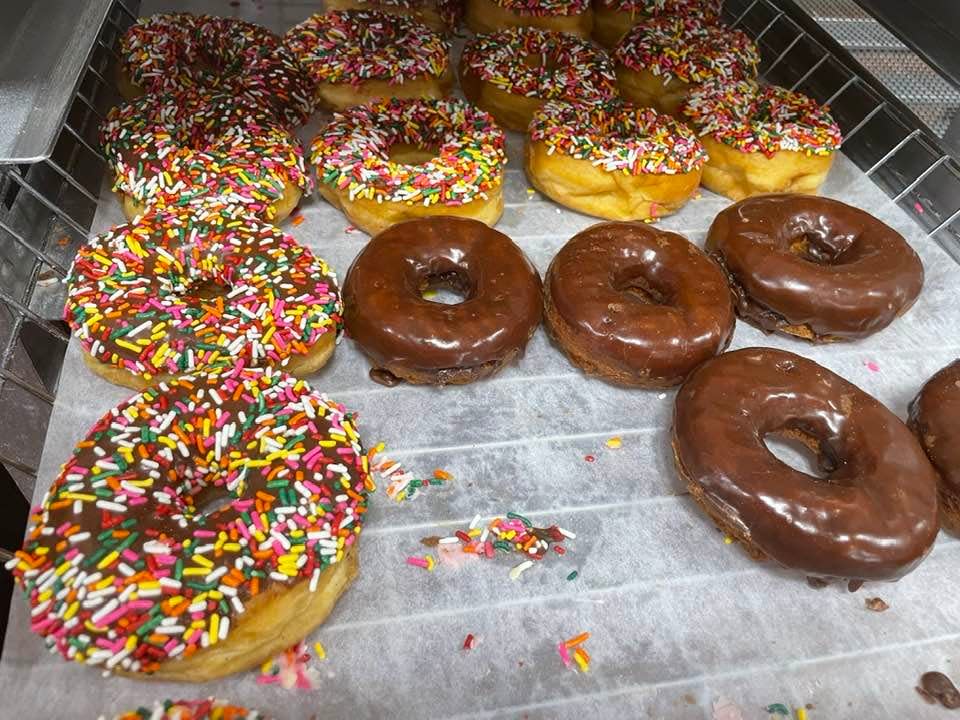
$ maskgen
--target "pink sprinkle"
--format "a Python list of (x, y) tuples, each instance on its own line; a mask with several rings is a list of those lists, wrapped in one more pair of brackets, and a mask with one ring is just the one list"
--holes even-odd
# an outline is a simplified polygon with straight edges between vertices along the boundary
[(414, 556), (410, 556), (406, 559), (406, 563), (410, 565), (420, 567), (426, 569), (428, 566), (426, 559), (419, 557)]
[(920, 202), (918, 201), (913, 205), (914, 209), (918, 214), (922, 214), (924, 213), (924, 209)]
[(872, 361), (864, 361), (864, 365), (866, 366), (868, 370), (875, 373), (880, 371), (880, 367), (876, 362)]
[(560, 641), (557, 646), (560, 657), (566, 667), (570, 667), (571, 663), (571, 659), (567, 648), (565, 642)]

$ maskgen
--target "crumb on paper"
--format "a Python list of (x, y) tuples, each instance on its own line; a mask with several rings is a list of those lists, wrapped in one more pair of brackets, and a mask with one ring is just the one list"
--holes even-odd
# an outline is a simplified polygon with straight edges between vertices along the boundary
[(883, 612), (889, 609), (889, 605), (882, 599), (878, 597), (865, 598), (865, 607), (869, 610), (875, 612)]
[(743, 720), (743, 716), (741, 708), (732, 700), (721, 695), (712, 705), (712, 720)]

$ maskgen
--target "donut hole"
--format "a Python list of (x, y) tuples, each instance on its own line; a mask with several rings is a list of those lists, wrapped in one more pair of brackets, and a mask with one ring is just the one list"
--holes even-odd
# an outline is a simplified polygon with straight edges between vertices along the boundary
[(626, 270), (615, 276), (612, 281), (613, 288), (624, 295), (630, 300), (639, 304), (654, 305), (667, 305), (670, 301), (670, 294), (665, 288), (659, 287), (648, 279), (642, 273), (635, 270)]
[(421, 297), (429, 302), (451, 305), (460, 304), (471, 298), (473, 290), (472, 284), (463, 272), (455, 271), (432, 273), (424, 277), (419, 284), (419, 292)]
[(421, 144), (398, 142), (390, 145), (387, 151), (387, 156), (389, 161), (400, 164), (411, 165), (418, 165), (423, 164), (438, 157), (440, 153), (439, 145), (427, 143)]
[(811, 263), (819, 265), (836, 265), (844, 262), (846, 253), (854, 244), (856, 238), (852, 236), (839, 236), (826, 238), (819, 234), (811, 233), (802, 233), (789, 240), (788, 248), (791, 253)]
[(766, 433), (762, 438), (767, 450), (788, 467), (818, 480), (829, 481), (831, 473), (836, 466), (835, 461), (823, 452), (819, 442), (814, 436), (801, 430), (793, 428), (783, 428)]
[(231, 289), (230, 287), (217, 281), (212, 278), (204, 278), (199, 281), (191, 284), (182, 295), (203, 300), (211, 300), (225, 295), (229, 293)]
[(528, 67), (534, 69), (542, 70), (547, 73), (553, 73), (563, 67), (556, 56), (543, 53), (529, 53), (522, 56), (521, 62)]
[(228, 508), (237, 498), (224, 488), (207, 486), (200, 491), (193, 499), (194, 503), (194, 511), (196, 516), (209, 517)]

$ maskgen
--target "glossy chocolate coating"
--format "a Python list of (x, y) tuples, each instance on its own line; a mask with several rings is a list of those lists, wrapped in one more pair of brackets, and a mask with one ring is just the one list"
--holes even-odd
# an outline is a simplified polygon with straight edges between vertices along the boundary
[[(675, 404), (673, 442), (678, 468), (707, 511), (747, 543), (783, 565), (817, 577), (862, 580), (896, 579), (913, 569), (930, 549), (938, 530), (935, 473), (915, 437), (903, 423), (880, 402), (832, 372), (796, 354), (767, 348), (750, 348), (721, 355), (698, 368), (680, 389)], [(767, 434), (796, 431), (816, 442), (823, 480), (793, 469), (773, 455), (763, 442)]]
[[(942, 369), (929, 380), (910, 404), (909, 422), (925, 449), (930, 460), (938, 472), (941, 482), (941, 490), (954, 497), (954, 504), (960, 506), (956, 501), (960, 499), (960, 361), (956, 361)], [(959, 508), (953, 507), (954, 512)]]
[(864, 337), (883, 329), (913, 304), (922, 289), (923, 269), (920, 259), (899, 233), (864, 211), (827, 198), (790, 194), (759, 196), (743, 200), (722, 211), (712, 222), (705, 249), (725, 266), (740, 316), (769, 332), (779, 331), (788, 326), (805, 326), (812, 339), (824, 341)]
[(578, 365), (626, 385), (666, 386), (678, 384), (691, 370), (729, 345), (736, 317), (725, 277), (718, 266), (685, 238), (638, 222), (597, 224), (573, 237), (554, 258), (545, 278), (545, 301), (547, 321), (551, 332)]
[[(499, 368), (500, 362), (522, 351), (540, 321), (542, 300), (541, 283), (536, 269), (510, 238), (476, 220), (438, 216), (399, 223), (376, 235), (352, 263), (344, 287), (346, 330), (370, 358), (374, 367), (411, 380), (410, 373), (420, 382), (444, 382), (445, 373), (459, 369)], [(461, 293), (465, 300), (453, 306), (423, 299), (424, 288), (448, 287)]]

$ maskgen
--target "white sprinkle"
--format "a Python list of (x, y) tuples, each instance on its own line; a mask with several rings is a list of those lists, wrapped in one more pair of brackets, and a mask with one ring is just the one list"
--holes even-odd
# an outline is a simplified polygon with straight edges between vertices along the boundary
[(474, 517), (468, 528), (472, 530), (478, 527), (481, 521), (481, 516), (478, 512)]
[(576, 534), (563, 528), (557, 527), (558, 531), (567, 538), (572, 540), (576, 538)]
[(519, 577), (523, 573), (533, 565), (533, 560), (525, 560), (525, 561), (517, 565), (510, 570), (509, 575), (510, 579), (516, 581)]
[(459, 538), (455, 536), (444, 537), (439, 539), (438, 544), (451, 544), (460, 542)]

